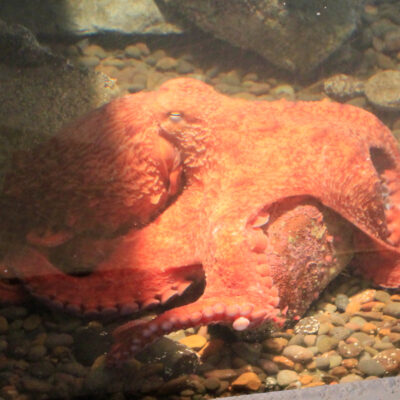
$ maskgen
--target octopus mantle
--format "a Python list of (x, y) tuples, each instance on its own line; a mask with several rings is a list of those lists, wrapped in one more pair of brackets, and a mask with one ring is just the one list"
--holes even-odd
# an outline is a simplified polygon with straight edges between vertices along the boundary
[[(286, 319), (300, 316), (323, 289), (349, 262), (378, 285), (397, 288), (400, 284), (400, 156), (396, 142), (387, 128), (373, 115), (356, 107), (328, 102), (256, 102), (230, 98), (216, 92), (204, 82), (180, 77), (165, 83), (155, 92), (133, 94), (117, 99), (66, 127), (52, 139), (18, 158), (6, 179), (3, 200), (12, 206), (2, 208), (11, 243), (4, 259), (5, 270), (22, 282), (24, 289), (40, 300), (67, 311), (91, 317), (134, 314), (156, 306), (171, 306), (171, 301), (182, 296), (201, 281), (205, 280), (204, 291), (195, 301), (161, 312), (166, 307), (155, 307), (159, 315), (151, 321), (133, 320), (114, 331), (115, 343), (109, 355), (110, 363), (119, 362), (165, 333), (201, 324), (228, 323), (238, 330), (255, 327), (267, 321), (282, 324)], [(22, 297), (22, 290), (2, 283), (4, 300)], [(86, 271), (85, 277), (70, 274), (77, 266)]]

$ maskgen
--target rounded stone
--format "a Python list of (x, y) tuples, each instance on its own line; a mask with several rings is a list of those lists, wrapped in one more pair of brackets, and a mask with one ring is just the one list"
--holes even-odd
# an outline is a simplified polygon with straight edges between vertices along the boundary
[(36, 345), (32, 347), (31, 347), (28, 352), (27, 357), (30, 361), (37, 361), (41, 359), (46, 355), (47, 351), (46, 347), (43, 345)]
[(345, 311), (347, 306), (349, 303), (349, 299), (347, 295), (343, 294), (339, 294), (336, 296), (335, 303), (335, 304), (338, 309), (338, 310), (343, 312)]
[(335, 353), (336, 354), (332, 354), (329, 356), (330, 368), (333, 368), (340, 365), (341, 364), (343, 359), (339, 354)]
[(375, 106), (386, 111), (400, 111), (400, 71), (394, 70), (387, 70), (385, 71), (379, 72), (372, 76), (367, 82), (365, 86), (365, 93), (368, 100)]
[(90, 44), (92, 45), (89, 45), (83, 49), (83, 52), (85, 56), (93, 57), (97, 57), (101, 59), (103, 59), (107, 57), (108, 55), (106, 51), (100, 46), (95, 44)]
[(385, 303), (389, 303), (390, 301), (390, 294), (382, 290), (377, 290), (375, 294), (375, 300)]
[(142, 52), (140, 48), (136, 45), (128, 45), (125, 49), (125, 53), (127, 57), (135, 58), (136, 59), (140, 59), (142, 55)]
[(50, 361), (46, 360), (42, 360), (42, 361), (32, 363), (30, 366), (29, 371), (31, 375), (37, 378), (47, 378), (53, 374), (56, 368), (55, 367)]
[(358, 365), (358, 369), (365, 374), (369, 376), (383, 376), (385, 373), (385, 368), (375, 359), (364, 359), (360, 361)]
[(84, 66), (88, 68), (93, 68), (99, 65), (100, 63), (100, 61), (98, 57), (94, 56), (82, 56), (80, 57), (79, 58), (79, 63)]
[(330, 330), (330, 334), (335, 338), (339, 340), (343, 340), (347, 338), (351, 335), (352, 331), (351, 329), (340, 326), (336, 327), (335, 327)]
[(309, 349), (302, 346), (296, 345), (291, 345), (287, 347), (283, 350), (283, 355), (294, 361), (300, 362), (301, 363), (305, 363), (313, 359), (313, 353)]
[(304, 344), (308, 347), (314, 346), (316, 342), (317, 338), (317, 336), (315, 335), (309, 334), (304, 336)]
[(284, 98), (288, 100), (294, 100), (295, 96), (295, 91), (293, 87), (291, 85), (287, 84), (282, 84), (272, 89), (270, 92), (274, 97), (279, 98)]
[(261, 381), (257, 374), (253, 372), (245, 372), (236, 378), (232, 383), (232, 387), (234, 388), (238, 388), (247, 389), (252, 391), (256, 391), (259, 389), (261, 385)]
[(330, 368), (330, 364), (329, 357), (321, 356), (323, 357), (317, 357), (315, 360), (317, 370), (318, 369), (323, 370), (327, 370)]
[(54, 348), (60, 346), (70, 346), (74, 341), (72, 336), (68, 334), (62, 333), (61, 334), (55, 333), (49, 333), (46, 339), (46, 345), (51, 348)]
[(277, 382), (280, 386), (284, 387), (298, 380), (299, 378), (297, 372), (290, 370), (288, 370), (284, 369), (286, 370), (281, 370), (277, 375)]
[(348, 343), (341, 342), (338, 347), (339, 354), (343, 357), (346, 358), (353, 358), (357, 356), (363, 351), (363, 347), (357, 342), (348, 344)]
[(400, 349), (388, 349), (382, 351), (375, 356), (374, 359), (380, 363), (387, 373), (394, 373), (399, 371), (400, 369)]
[(340, 379), (339, 383), (347, 383), (361, 381), (364, 379), (360, 376), (355, 374), (349, 374)]
[(314, 334), (319, 332), (318, 331), (320, 326), (320, 322), (314, 317), (307, 317), (303, 318), (298, 322), (294, 328), (295, 333), (299, 334), (308, 335)]
[(363, 94), (364, 90), (364, 83), (358, 80), (351, 76), (343, 74), (338, 74), (328, 78), (324, 82), (324, 91), (330, 96), (336, 99), (342, 99), (359, 96)]
[(183, 59), (180, 59), (178, 62), (177, 68), (176, 68), (178, 73), (182, 74), (186, 74), (191, 73), (195, 71), (195, 69), (193, 65), (187, 61)]
[(9, 320), (15, 320), (20, 318), (24, 318), (27, 316), (28, 312), (26, 308), (21, 306), (7, 306), (9, 307), (4, 307), (2, 308), (0, 313), (1, 315)]
[(0, 315), (0, 334), (3, 334), (7, 332), (9, 328), (9, 326), (8, 322), (6, 318)]
[(364, 332), (354, 332), (353, 334), (352, 332), (351, 338), (355, 338), (362, 346), (372, 346), (374, 343), (374, 338)]
[(179, 340), (180, 343), (187, 346), (188, 347), (196, 350), (200, 349), (207, 343), (207, 339), (203, 336), (195, 334), (196, 335), (190, 335), (183, 338)]
[(209, 377), (211, 378), (206, 378), (204, 381), (204, 385), (207, 390), (214, 391), (218, 389), (219, 389), (220, 385), (221, 385), (220, 380), (214, 377)]
[(173, 70), (177, 67), (178, 63), (179, 62), (175, 59), (171, 57), (164, 57), (157, 61), (157, 62), (155, 66), (158, 70), (163, 71), (169, 71)]
[(266, 359), (259, 359), (258, 362), (258, 366), (262, 368), (268, 375), (274, 375), (278, 373), (279, 372), (279, 368), (277, 365), (277, 364), (270, 360)]
[(339, 341), (338, 339), (326, 335), (322, 335), (317, 338), (316, 345), (318, 349), (321, 353), (324, 353), (329, 351), (333, 349), (338, 345)]
[(39, 327), (39, 326), (41, 323), (41, 318), (40, 316), (36, 314), (32, 314), (27, 318), (25, 319), (23, 324), (23, 328), (28, 331), (32, 331)]
[(269, 338), (263, 341), (263, 347), (265, 351), (270, 352), (277, 354), (280, 354), (288, 343), (288, 340), (284, 338), (279, 337), (277, 338)]
[(396, 318), (400, 318), (400, 302), (390, 302), (384, 307), (383, 312), (384, 314), (392, 316)]

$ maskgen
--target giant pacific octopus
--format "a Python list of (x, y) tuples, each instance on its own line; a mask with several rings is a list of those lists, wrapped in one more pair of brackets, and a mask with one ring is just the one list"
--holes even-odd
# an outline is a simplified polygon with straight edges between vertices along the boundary
[[(203, 82), (187, 78), (177, 78), (164, 83), (157, 91), (132, 94), (117, 99), (67, 126), (47, 142), (17, 157), (5, 181), (2, 212), (10, 243), (2, 264), (9, 277), (17, 277), (23, 288), (3, 282), (0, 292), (4, 300), (16, 301), (27, 291), (39, 300), (66, 311), (90, 317), (134, 315), (148, 309), (154, 309), (158, 315), (152, 320), (135, 319), (116, 329), (108, 362), (120, 362), (168, 332), (203, 324), (224, 323), (239, 331), (266, 323), (283, 324), (286, 320), (299, 318), (324, 288), (349, 262), (377, 285), (394, 288), (400, 286), (400, 155), (397, 144), (387, 127), (372, 114), (357, 107), (329, 102), (250, 101), (222, 95)], [(182, 298), (201, 281), (204, 287), (190, 303), (176, 305), (176, 298)], [(85, 271), (84, 275), (70, 274), (76, 266)]]

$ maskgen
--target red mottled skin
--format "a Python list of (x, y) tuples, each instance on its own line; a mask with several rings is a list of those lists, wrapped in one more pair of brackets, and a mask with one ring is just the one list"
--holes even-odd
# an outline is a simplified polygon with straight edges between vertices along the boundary
[[(120, 314), (125, 315), (159, 304), (167, 304), (205, 276), (205, 291), (196, 301), (164, 312), (151, 321), (132, 321), (114, 332), (115, 343), (109, 356), (109, 363), (118, 363), (165, 333), (184, 327), (210, 323), (230, 323), (238, 331), (269, 321), (283, 323), (286, 318), (301, 315), (329, 282), (349, 261), (354, 251), (356, 266), (378, 285), (397, 288), (400, 284), (400, 153), (390, 131), (373, 115), (356, 107), (328, 102), (256, 102), (226, 97), (204, 83), (192, 79), (181, 78), (165, 82), (157, 92), (133, 94), (116, 100), (67, 127), (58, 135), (17, 162), (5, 185), (5, 195), (18, 210), (20, 223), (16, 229), (18, 239), (5, 257), (4, 265), (12, 270), (31, 294), (61, 308), (90, 316)], [(59, 267), (81, 263), (93, 273), (83, 277), (67, 275)]]

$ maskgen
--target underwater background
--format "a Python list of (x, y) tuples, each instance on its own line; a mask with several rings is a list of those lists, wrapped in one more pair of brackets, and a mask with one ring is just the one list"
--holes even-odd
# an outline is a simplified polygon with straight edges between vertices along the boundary
[[(208, 1), (182, 0), (66, 0), (52, 1), (2, 0), (0, 4), (0, 181), (2, 186), (8, 172), (14, 168), (13, 154), (28, 150), (52, 137), (62, 126), (111, 100), (130, 93), (155, 90), (171, 78), (188, 77), (203, 81), (227, 96), (249, 100), (314, 101), (328, 99), (362, 108), (374, 114), (389, 127), (396, 139), (400, 139), (400, 2), (393, 0), (212, 0)], [(107, 366), (106, 355), (112, 344), (112, 331), (128, 319), (80, 318), (48, 306), (33, 298), (14, 304), (7, 291), (18, 282), (1, 261), (0, 310), (0, 398), (15, 400), (73, 398), (120, 399), (164, 399), (200, 400), (234, 395), (296, 389), (397, 376), (400, 371), (400, 294), (398, 289), (382, 289), (357, 275), (349, 268), (340, 273), (300, 319), (263, 337), (239, 335), (217, 326), (205, 326), (172, 332), (117, 369)], [(8, 232), (1, 232), (0, 259), (8, 253)], [(83, 275), (89, 273), (78, 265), (68, 273)]]

